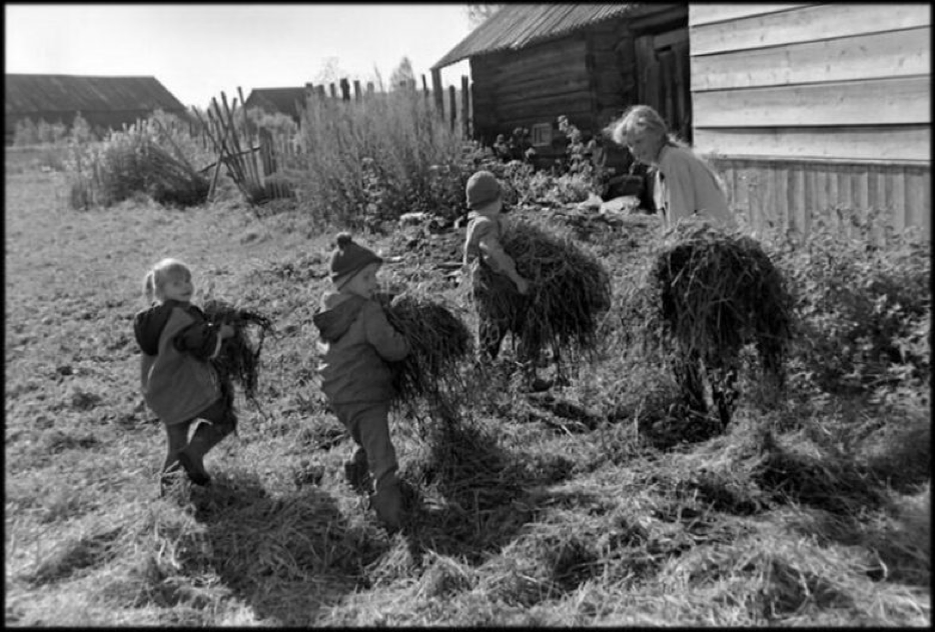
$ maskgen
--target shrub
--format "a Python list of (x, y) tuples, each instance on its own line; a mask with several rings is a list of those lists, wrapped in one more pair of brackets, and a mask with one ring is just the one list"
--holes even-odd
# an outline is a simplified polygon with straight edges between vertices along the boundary
[(778, 241), (779, 265), (791, 282), (799, 328), (794, 360), (799, 371), (813, 378), (819, 387), (829, 392), (870, 392), (881, 387), (886, 390), (910, 383), (924, 385), (930, 378), (930, 356), (931, 342), (930, 243), (912, 230), (897, 236), (884, 248), (876, 246), (872, 237), (877, 213), (865, 220), (852, 220), (855, 230), (850, 236), (827, 222), (819, 222), (805, 239), (788, 234)]
[(329, 99), (310, 99), (303, 115), (301, 137), (305, 150), (300, 189), (313, 210), (316, 220), (357, 229), (384, 220), (396, 219), (405, 212), (428, 212), (451, 217), (459, 211), (453, 205), (463, 192), (459, 166), (462, 144), (458, 133), (452, 131), (437, 117), (433, 108), (418, 92), (395, 91), (387, 94), (377, 94), (358, 102), (345, 102)]

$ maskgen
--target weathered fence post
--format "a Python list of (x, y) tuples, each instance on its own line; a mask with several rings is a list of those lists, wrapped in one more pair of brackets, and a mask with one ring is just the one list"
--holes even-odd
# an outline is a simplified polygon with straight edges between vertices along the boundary
[(454, 132), (456, 128), (457, 114), (457, 107), (456, 90), (454, 86), (450, 84), (449, 89), (450, 120), (451, 131)]
[(329, 89), (330, 95), (332, 99), (336, 99), (337, 97), (336, 87), (334, 83), (333, 82), (329, 84)]
[(430, 101), (430, 91), (428, 87), (425, 74), (422, 74), (421, 76), (424, 96), (427, 103)]
[(462, 74), (461, 81), (461, 97), (462, 133), (464, 138), (467, 139), (471, 137), (470, 97), (470, 90), (468, 77)]
[(359, 102), (361, 99), (361, 86), (359, 80), (354, 80), (353, 83), (354, 90), (355, 102)]
[(366, 85), (367, 93), (368, 96), (372, 96), (374, 93), (374, 83), (369, 81), (368, 81)]
[(444, 95), (441, 80), (441, 73), (440, 69), (432, 69), (432, 89), (434, 96), (437, 113), (438, 117), (442, 120), (444, 120)]
[(350, 84), (347, 78), (341, 78), (340, 81), (340, 88), (342, 95), (342, 101), (350, 101)]
[(316, 92), (319, 98), (323, 100), (324, 99), (326, 95), (324, 83), (320, 85), (316, 86)]

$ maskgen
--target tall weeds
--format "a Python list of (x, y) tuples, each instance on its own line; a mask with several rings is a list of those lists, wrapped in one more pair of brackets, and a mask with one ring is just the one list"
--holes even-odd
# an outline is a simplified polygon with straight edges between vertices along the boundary
[(395, 91), (373, 95), (358, 102), (344, 102), (331, 99), (310, 99), (303, 115), (301, 138), (305, 150), (302, 180), (298, 187), (317, 221), (360, 229), (383, 220), (394, 219), (407, 212), (432, 212), (443, 216), (456, 214), (461, 202), (463, 181), (459, 167), (463, 143), (458, 132), (452, 132), (436, 114), (432, 105), (419, 92)]

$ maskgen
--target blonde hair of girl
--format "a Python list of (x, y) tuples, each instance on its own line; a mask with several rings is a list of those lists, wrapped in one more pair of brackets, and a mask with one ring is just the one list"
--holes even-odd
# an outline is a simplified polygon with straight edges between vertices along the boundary
[(726, 192), (726, 187), (721, 177), (705, 158), (699, 155), (686, 143), (670, 132), (666, 123), (656, 110), (647, 105), (637, 105), (629, 107), (620, 118), (611, 123), (608, 127), (612, 140), (622, 146), (627, 147), (629, 139), (647, 134), (662, 140), (662, 146), (680, 147), (689, 151), (710, 171), (722, 192)]
[(165, 258), (158, 262), (149, 270), (144, 278), (143, 285), (143, 293), (149, 303), (155, 300), (162, 300), (163, 296), (163, 289), (166, 282), (171, 279), (177, 279), (183, 277), (191, 278), (191, 272), (189, 267), (180, 260), (172, 258)]

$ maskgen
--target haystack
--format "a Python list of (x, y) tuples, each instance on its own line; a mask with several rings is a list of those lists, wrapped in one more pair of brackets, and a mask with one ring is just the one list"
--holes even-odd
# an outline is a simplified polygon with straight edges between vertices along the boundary
[(220, 299), (210, 299), (204, 303), (203, 310), (210, 322), (230, 325), (234, 328), (235, 334), (224, 341), (219, 356), (211, 361), (219, 375), (224, 395), (233, 402), (233, 382), (238, 383), (243, 390), (245, 397), (257, 405), (256, 396), (259, 371), (259, 358), (266, 333), (273, 331), (270, 319), (258, 313), (236, 307)]
[[(554, 351), (586, 351), (595, 349), (600, 316), (610, 308), (612, 292), (609, 274), (596, 258), (583, 250), (567, 235), (527, 222), (517, 222), (509, 227), (501, 238), (502, 249), (514, 260), (518, 273), (530, 282), (528, 295), (523, 296), (515, 292), (481, 292), (477, 297), (478, 301), (490, 303), (477, 306), (489, 313), (503, 312), (512, 314), (524, 349), (535, 358), (549, 345)], [(504, 280), (482, 266), (478, 281), (482, 288), (493, 288)]]
[(639, 309), (636, 327), (644, 342), (665, 356), (675, 351), (680, 359), (698, 358), (710, 369), (735, 369), (741, 349), (748, 343), (755, 343), (763, 371), (782, 383), (782, 365), (791, 335), (792, 302), (783, 278), (759, 243), (753, 238), (722, 230), (707, 224), (683, 223), (668, 232), (652, 258), (642, 286), (634, 295), (631, 310)]
[(459, 386), (458, 362), (470, 354), (472, 347), (471, 332), (461, 319), (442, 304), (421, 296), (407, 295), (397, 296), (392, 302), (385, 304), (388, 321), (407, 338), (411, 346), (411, 352), (404, 360), (391, 363), (397, 402), (411, 404), (420, 397), (437, 397)]

